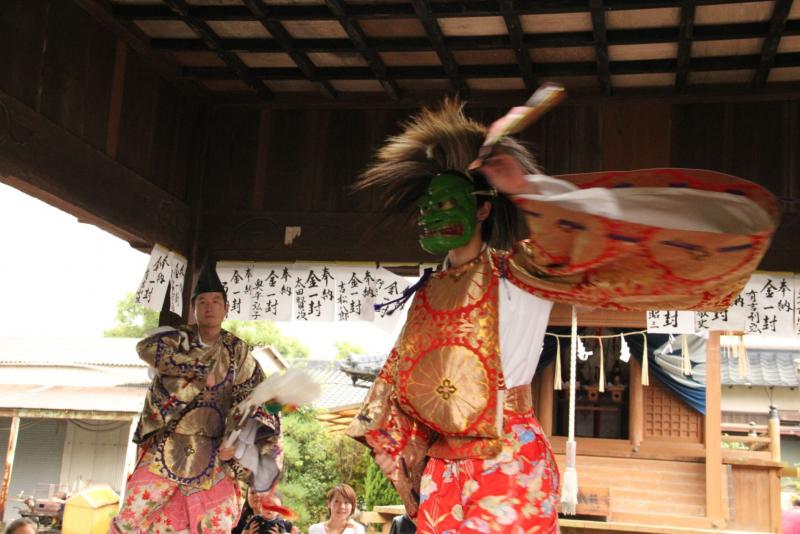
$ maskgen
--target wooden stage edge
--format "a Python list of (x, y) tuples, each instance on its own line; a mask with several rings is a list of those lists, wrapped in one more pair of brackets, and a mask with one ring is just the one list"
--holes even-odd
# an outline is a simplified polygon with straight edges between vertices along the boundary
[(630, 532), (660, 534), (697, 533), (738, 534), (752, 534), (753, 531), (729, 530), (721, 529), (690, 527), (662, 526), (639, 523), (631, 523), (610, 521), (606, 522), (572, 519), (566, 519), (560, 518), (559, 523), (562, 534), (569, 534), (573, 532), (578, 532), (585, 533), (594, 531), (621, 532)]

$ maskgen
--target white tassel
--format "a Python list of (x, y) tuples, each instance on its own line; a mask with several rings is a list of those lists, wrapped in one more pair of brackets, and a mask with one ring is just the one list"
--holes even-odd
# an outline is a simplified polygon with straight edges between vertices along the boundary
[(630, 349), (626, 341), (624, 334), (620, 334), (621, 341), (620, 352), (620, 360), (625, 363), (629, 361), (631, 356)]
[(688, 346), (688, 339), (685, 334), (681, 336), (681, 348), (683, 368), (683, 374), (688, 376), (693, 374), (690, 356), (690, 352)]
[(573, 439), (566, 443), (566, 468), (563, 475), (560, 502), (562, 513), (568, 515), (575, 515), (578, 501), (578, 479), (576, 467), (576, 443)]
[(586, 361), (593, 353), (593, 351), (587, 351), (583, 342), (580, 337), (576, 337), (577, 343), (577, 358), (582, 361)]
[(643, 343), (642, 366), (642, 374), (641, 381), (643, 386), (649, 386), (648, 350), (647, 343), (647, 334), (643, 333)]
[(749, 362), (745, 345), (744, 346), (743, 336), (738, 334), (738, 343), (736, 347), (736, 351), (738, 356), (739, 367), (738, 368), (740, 377), (745, 379), (749, 377)]
[(604, 359), (604, 355), (603, 342), (602, 338), (598, 337), (599, 353), (600, 358), (599, 367), (599, 392), (604, 394), (605, 390), (605, 382)]
[(579, 339), (577, 335), (577, 314), (574, 305), (572, 308), (571, 341), (569, 395), (568, 426), (568, 437), (566, 451), (566, 469), (564, 473), (561, 489), (561, 497), (560, 504), (562, 513), (573, 516), (576, 512), (578, 492), (578, 483), (576, 467), (575, 416), (576, 365)]
[(556, 344), (556, 358), (554, 376), (554, 390), (562, 390), (562, 378), (561, 361), (560, 338), (557, 336), (555, 336)]

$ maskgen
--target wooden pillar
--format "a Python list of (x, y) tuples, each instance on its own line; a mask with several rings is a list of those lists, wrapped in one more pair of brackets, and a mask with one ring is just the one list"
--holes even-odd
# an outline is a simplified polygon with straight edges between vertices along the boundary
[(0, 486), (0, 522), (4, 516), (7, 501), (14, 459), (20, 424), (20, 418), (17, 416), (12, 416), (11, 425), (8, 440), (4, 471), (2, 481), (2, 486)]
[(713, 528), (721, 528), (725, 526), (721, 489), (722, 463), (721, 438), (721, 388), (720, 365), (720, 331), (711, 331), (709, 335), (706, 354), (706, 411), (704, 421), (706, 457), (706, 517), (711, 521)]
[(554, 376), (554, 363), (545, 367), (540, 374), (537, 393), (538, 405), (538, 410), (536, 415), (546, 436), (552, 436), (553, 424), (553, 402), (554, 392), (553, 388)]
[(776, 462), (781, 462), (780, 424), (780, 421), (778, 411), (776, 406), (770, 404), (768, 423), (768, 435), (770, 439), (770, 447), (771, 459)]
[(636, 358), (632, 357), (629, 361), (629, 400), (630, 404), (629, 409), (629, 438), (633, 449), (637, 451), (643, 441), (644, 423), (644, 394), (641, 376), (641, 365)]

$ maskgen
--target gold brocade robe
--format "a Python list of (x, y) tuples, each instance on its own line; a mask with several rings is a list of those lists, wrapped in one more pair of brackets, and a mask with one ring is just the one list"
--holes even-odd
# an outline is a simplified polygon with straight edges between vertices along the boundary
[[(186, 489), (208, 489), (228, 472), (236, 478), (246, 478), (250, 473), (234, 460), (221, 462), (217, 456), (217, 451), (225, 434), (225, 425), (232, 408), (247, 397), (256, 385), (264, 379), (264, 374), (244, 342), (232, 334), (223, 330), (217, 342), (208, 346), (202, 346), (195, 326), (184, 326), (179, 329), (155, 334), (139, 342), (137, 349), (139, 356), (155, 370), (156, 374), (148, 391), (134, 441), (147, 449), (142, 463), (149, 463), (149, 470), (155, 474), (178, 482)], [(273, 458), (278, 466), (282, 463), (279, 445), (280, 417), (259, 411), (259, 453)], [(214, 386), (208, 387), (207, 381), (210, 373)]]
[[(519, 202), (532, 236), (520, 242), (509, 252), (487, 251), (468, 264), (432, 275), (415, 295), (405, 325), (387, 361), (347, 433), (366, 442), (375, 451), (391, 455), (398, 463), (396, 486), (410, 514), (416, 513), (420, 480), (427, 456), (448, 459), (494, 457), (500, 450), (499, 434), (512, 392), (505, 390), (498, 336), (498, 284), (509, 282), (545, 300), (603, 308), (645, 310), (720, 310), (726, 308), (744, 286), (766, 250), (777, 222), (777, 206), (771, 194), (756, 184), (717, 172), (652, 169), (644, 171), (587, 174), (565, 177), (580, 187), (685, 187), (747, 197), (769, 215), (773, 225), (758, 232), (726, 233), (668, 229), (621, 221), (571, 210), (544, 202), (526, 200)], [(548, 317), (531, 317), (531, 321), (548, 321)]]

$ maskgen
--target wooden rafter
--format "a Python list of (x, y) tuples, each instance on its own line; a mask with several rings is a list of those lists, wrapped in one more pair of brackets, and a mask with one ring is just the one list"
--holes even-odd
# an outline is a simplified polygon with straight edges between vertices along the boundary
[[(770, 23), (748, 23), (708, 25), (694, 25), (692, 40), (697, 41), (711, 41), (761, 38), (768, 34)], [(629, 45), (677, 42), (680, 38), (680, 28), (676, 27), (606, 30), (608, 45)], [(523, 35), (524, 45), (529, 48), (543, 48), (593, 46), (594, 38), (591, 31), (540, 33)], [(449, 50), (475, 50), (510, 49), (513, 45), (508, 36), (481, 36), (467, 37), (445, 37), (445, 44)], [(377, 52), (433, 51), (431, 41), (423, 38), (370, 39), (367, 44)], [(294, 39), (294, 49), (303, 52), (358, 52), (350, 39)], [(224, 49), (254, 52), (279, 52), (284, 50), (275, 40), (260, 38), (243, 38), (239, 39), (220, 39)], [(159, 38), (150, 40), (153, 48), (178, 51), (196, 51), (207, 49), (200, 39), (179, 39)], [(800, 35), (800, 20), (787, 20), (783, 33), (784, 37)]]
[(681, 8), (679, 31), (678, 51), (677, 60), (677, 69), (675, 83), (675, 89), (677, 93), (683, 93), (686, 91), (688, 78), (691, 53), (695, 14), (695, 0), (685, 0)]
[[(755, 69), (759, 65), (760, 56), (754, 54), (741, 56), (719, 56), (690, 58), (689, 66), (690, 71), (711, 71)], [(609, 62), (609, 73), (617, 75), (661, 73), (675, 72), (677, 67), (677, 59), (650, 59)], [(520, 78), (519, 66), (515, 64), (462, 65), (459, 72), (468, 78)], [(543, 76), (591, 76), (597, 73), (596, 64), (591, 62), (572, 62), (570, 63), (550, 63), (537, 65), (537, 71)], [(387, 76), (398, 79), (425, 79), (446, 77), (446, 73), (441, 66), (417, 66), (413, 67), (387, 67)], [(374, 75), (368, 67), (330, 67), (317, 69), (321, 80), (360, 80), (373, 79)], [(253, 77), (277, 80), (295, 80), (304, 79), (304, 74), (297, 68), (253, 68), (248, 70)], [(186, 67), (184, 73), (202, 79), (231, 79), (231, 74), (228, 69), (215, 67)], [(800, 53), (784, 53), (775, 55), (774, 66), (783, 68), (800, 66)]]
[[(459, 2), (435, 2), (430, 4), (431, 15), (436, 18), (465, 17), (482, 17), (497, 16), (497, 3), (493, 0), (474, 0)], [(393, 3), (359, 4), (348, 5), (348, 16), (354, 19), (406, 19), (415, 15), (416, 11), (410, 4), (398, 1)], [(336, 17), (323, 5), (288, 5), (270, 5), (268, 19), (275, 21), (303, 20), (333, 21)], [(520, 2), (517, 7), (517, 14), (524, 15), (588, 12), (589, 8), (585, 0), (538, 0)], [(244, 6), (230, 5), (196, 5), (190, 7), (189, 14), (207, 20), (248, 21), (256, 20)], [(118, 16), (143, 20), (166, 20), (173, 17), (168, 10), (157, 4), (122, 4), (113, 6), (113, 13)], [(606, 0), (604, 4), (606, 9), (615, 11), (660, 8), (681, 7), (684, 0)], [(741, 3), (743, 0), (697, 0), (697, 5), (720, 5)], [(772, 0), (750, 0), (758, 3)]]
[(594, 40), (594, 44), (596, 56), (597, 72), (604, 93), (611, 94), (612, 88), (610, 75), (607, 38), (607, 33), (605, 17), (605, 10), (603, 0), (590, 0), (589, 4), (591, 12), (592, 25)]
[(245, 5), (253, 15), (272, 36), (274, 39), (298, 66), (306, 78), (319, 88), (319, 89), (326, 98), (333, 99), (336, 97), (336, 92), (329, 82), (318, 77), (316, 68), (306, 54), (295, 49), (293, 45), (293, 39), (280, 22), (269, 17), (267, 9), (261, 0), (243, 0)]
[(427, 0), (410, 0), (413, 6), (417, 16), (420, 20), (433, 47), (437, 54), (448, 77), (456, 90), (460, 92), (463, 97), (467, 96), (469, 92), (468, 87), (459, 72), (459, 68), (452, 53), (446, 46), (444, 36)]
[(235, 53), (224, 48), (219, 37), (209, 25), (204, 20), (189, 14), (189, 6), (185, 0), (165, 0), (165, 2), (173, 11), (181, 16), (183, 21), (195, 32), (210, 50), (216, 53), (237, 76), (260, 96), (270, 100), (274, 95), (262, 82), (249, 75), (247, 67)]
[(521, 71), (523, 80), (528, 91), (534, 91), (537, 84), (533, 72), (529, 51), (527, 46), (524, 40), (524, 36), (520, 20), (514, 0), (499, 0), (500, 7), (517, 61)]
[(770, 71), (774, 64), (776, 54), (786, 23), (787, 18), (793, 4), (793, 0), (776, 0), (774, 6), (770, 24), (770, 29), (763, 43), (762, 48), (759, 65), (754, 75), (752, 84), (753, 90), (759, 90), (763, 88), (768, 78)]
[(395, 81), (387, 77), (386, 72), (386, 66), (376, 51), (369, 46), (367, 38), (358, 22), (348, 18), (343, 0), (326, 0), (327, 6), (336, 17), (338, 21), (348, 35), (352, 43), (364, 58), (376, 78), (387, 93), (394, 100), (399, 100), (401, 92), (400, 89)]

